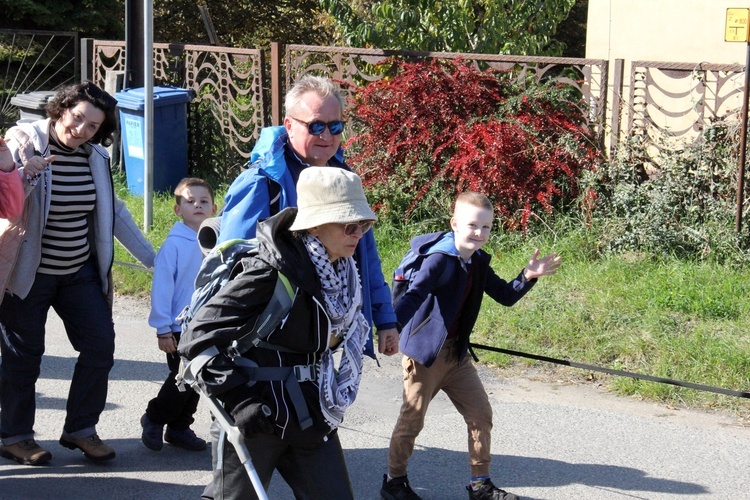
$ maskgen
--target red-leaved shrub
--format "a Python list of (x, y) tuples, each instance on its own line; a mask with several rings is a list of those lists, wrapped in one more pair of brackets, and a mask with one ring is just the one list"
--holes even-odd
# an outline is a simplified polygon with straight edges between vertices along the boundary
[(582, 170), (594, 168), (599, 155), (593, 138), (580, 111), (569, 103), (571, 99), (581, 99), (565, 86), (519, 82), (515, 73), (477, 70), (461, 61), (432, 60), (428, 62), (411, 63), (389, 61), (395, 68), (394, 75), (355, 89), (349, 118), (354, 124), (354, 133), (346, 145), (350, 164), (359, 172), (376, 206), (386, 217), (406, 219), (429, 216), (436, 198), (451, 199), (466, 189), (482, 192), (491, 197), (506, 228), (526, 228), (529, 216), (536, 208), (548, 212), (579, 196), (578, 180)]

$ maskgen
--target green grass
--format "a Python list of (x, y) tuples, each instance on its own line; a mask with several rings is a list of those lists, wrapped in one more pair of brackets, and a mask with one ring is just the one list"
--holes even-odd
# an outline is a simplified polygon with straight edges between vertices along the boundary
[[(151, 273), (143, 269), (141, 265), (118, 243), (115, 249), (115, 258), (116, 264), (113, 270), (113, 276), (116, 293), (144, 297), (149, 297), (151, 285)], [(157, 193), (154, 198), (152, 218), (153, 223), (150, 229), (146, 232), (146, 236), (153, 245), (156, 251), (160, 247), (173, 225), (179, 220), (174, 211), (174, 196), (167, 193)], [(116, 176), (115, 180), (117, 196), (125, 202), (138, 226), (143, 230), (145, 217), (143, 197), (131, 195), (128, 191), (125, 182), (124, 175)]]
[[(536, 247), (544, 254), (555, 250), (563, 256), (563, 263), (557, 275), (542, 279), (528, 295), (512, 308), (502, 307), (486, 297), (473, 336), (474, 342), (538, 355), (739, 391), (750, 391), (750, 268), (632, 254), (602, 257), (597, 250), (597, 229), (576, 225), (576, 221), (567, 221), (559, 227), (545, 227), (535, 235), (495, 234), (486, 248), (493, 256), (492, 266), (502, 278), (513, 279), (520, 271)], [(575, 381), (597, 380), (620, 394), (681, 406), (728, 409), (750, 419), (750, 402), (746, 399), (629, 378), (611, 376), (580, 369), (563, 368)], [(383, 223), (375, 226), (384, 274), (388, 280), (408, 247), (408, 238), (427, 229), (414, 225), (402, 228)], [(114, 270), (117, 293), (148, 297), (151, 274), (117, 264)], [(147, 237), (158, 247), (176, 220), (171, 196), (159, 195), (154, 203), (154, 226)], [(549, 370), (557, 365), (480, 350), (478, 354), (483, 362), (502, 367)], [(130, 196), (123, 187), (117, 193), (125, 200), (138, 223), (142, 225), (144, 201)], [(117, 261), (136, 262), (118, 244)]]

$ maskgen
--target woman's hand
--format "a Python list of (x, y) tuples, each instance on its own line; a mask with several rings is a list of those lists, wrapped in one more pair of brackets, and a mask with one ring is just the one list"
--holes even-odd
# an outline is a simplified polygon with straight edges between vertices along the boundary
[(37, 155), (28, 160), (22, 167), (26, 179), (30, 181), (40, 175), (45, 169), (48, 164), (53, 162), (56, 160), (56, 156), (52, 155), (45, 158), (39, 155)]

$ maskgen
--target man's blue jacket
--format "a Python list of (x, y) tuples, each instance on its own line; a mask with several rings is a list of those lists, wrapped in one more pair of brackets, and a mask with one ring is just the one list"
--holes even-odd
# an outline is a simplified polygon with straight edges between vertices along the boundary
[[(250, 167), (236, 178), (226, 194), (218, 243), (235, 238), (255, 238), (257, 221), (270, 217), (269, 179), (280, 186), (279, 210), (297, 205), (296, 181), (300, 171), (306, 167), (288, 145), (287, 130), (282, 126), (262, 128), (259, 139), (251, 152)], [(381, 263), (375, 243), (373, 231), (369, 230), (361, 239), (354, 256), (359, 268), (363, 294), (363, 313), (371, 325), (380, 330), (396, 327), (396, 318), (392, 307), (390, 290), (383, 277)], [(329, 163), (335, 167), (351, 170), (344, 162), (343, 150), (339, 149)], [(365, 353), (374, 358), (373, 340), (371, 334), (365, 347)]]

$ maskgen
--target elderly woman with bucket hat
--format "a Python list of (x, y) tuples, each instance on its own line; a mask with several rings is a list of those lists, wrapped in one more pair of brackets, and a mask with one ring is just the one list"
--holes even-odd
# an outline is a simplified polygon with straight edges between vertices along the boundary
[[(353, 256), (359, 241), (377, 219), (367, 201), (358, 175), (343, 169), (324, 167), (308, 167), (301, 172), (297, 185), (298, 208), (289, 207), (258, 225), (259, 253), (242, 261), (243, 271), (202, 307), (190, 324), (190, 337), (194, 338), (217, 331), (241, 330), (253, 324), (273, 293), (278, 273), (283, 274), (296, 290), (290, 312), (283, 322), (266, 339), (272, 348), (254, 347), (243, 356), (261, 367), (311, 366), (311, 375), (298, 383), (313, 425), (301, 425), (290, 393), (282, 381), (245, 381), (220, 396), (241, 432), (263, 486), (267, 489), (274, 470), (278, 470), (298, 498), (354, 498), (337, 430), (346, 409), (356, 398), (362, 370), (364, 345), (368, 336), (369, 326), (362, 312), (362, 288)], [(230, 443), (220, 442), (218, 468), (214, 475), (215, 498), (255, 498), (255, 490)], [(218, 375), (218, 379), (238, 381), (236, 371)]]

